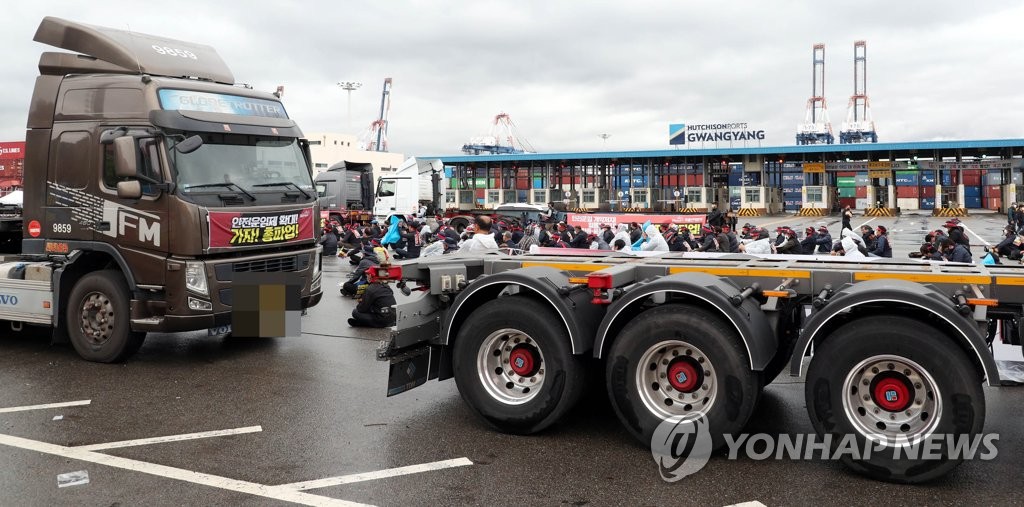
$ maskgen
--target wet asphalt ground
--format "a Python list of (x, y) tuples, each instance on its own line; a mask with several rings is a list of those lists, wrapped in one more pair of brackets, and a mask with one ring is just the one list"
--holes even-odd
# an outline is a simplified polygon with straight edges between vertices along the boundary
[[(453, 381), (433, 382), (397, 397), (385, 398), (387, 364), (374, 360), (374, 351), (384, 331), (349, 328), (345, 321), (355, 302), (338, 296), (337, 285), (349, 268), (333, 259), (325, 264), (325, 298), (302, 319), (302, 337), (250, 340), (193, 333), (177, 335), (151, 334), (138, 354), (122, 365), (93, 364), (80, 360), (69, 345), (53, 345), (29, 332), (0, 331), (0, 505), (285, 505), (281, 485), (345, 476), (333, 482), (309, 485), (303, 501), (326, 504), (332, 500), (382, 505), (727, 505), (756, 500), (766, 505), (882, 504), (887, 505), (1019, 504), (1024, 452), (1019, 408), (1024, 402), (1024, 388), (986, 388), (987, 408), (986, 431), (1000, 434), (996, 460), (968, 462), (937, 482), (916, 486), (900, 486), (866, 479), (833, 462), (731, 460), (717, 454), (701, 472), (676, 483), (663, 482), (648, 449), (634, 441), (616, 420), (599, 381), (564, 422), (537, 436), (522, 437), (499, 434), (478, 421), (463, 403)], [(803, 381), (785, 376), (766, 388), (746, 432), (793, 435), (813, 432), (805, 412)], [(915, 249), (926, 231), (942, 226), (943, 218), (904, 216), (870, 221), (890, 227), (897, 258)], [(235, 429), (238, 434), (84, 451), (76, 446), (206, 432)], [(998, 214), (968, 218), (972, 244), (997, 240), (1005, 220)], [(799, 227), (826, 224), (835, 236), (840, 228), (836, 218), (764, 217), (751, 223)], [(367, 479), (356, 474), (438, 462), (454, 466), (428, 465), (419, 473)], [(58, 474), (88, 471), (89, 483), (59, 488)], [(89, 404), (11, 412), (3, 408), (85, 400)], [(870, 219), (857, 217), (854, 226)]]

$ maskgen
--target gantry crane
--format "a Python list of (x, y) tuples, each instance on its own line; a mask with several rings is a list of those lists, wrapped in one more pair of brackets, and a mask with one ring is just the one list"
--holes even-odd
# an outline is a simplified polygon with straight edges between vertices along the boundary
[(841, 144), (852, 143), (861, 143), (866, 142), (877, 143), (878, 139), (871, 113), (869, 100), (866, 91), (866, 41), (861, 40), (854, 43), (854, 93), (850, 98), (846, 120), (843, 124), (840, 133), (840, 140)]
[(796, 143), (800, 145), (817, 144), (834, 144), (834, 138), (827, 110), (824, 88), (825, 44), (819, 43), (813, 46), (812, 61), (812, 96), (807, 102), (807, 107), (804, 122), (797, 126)]

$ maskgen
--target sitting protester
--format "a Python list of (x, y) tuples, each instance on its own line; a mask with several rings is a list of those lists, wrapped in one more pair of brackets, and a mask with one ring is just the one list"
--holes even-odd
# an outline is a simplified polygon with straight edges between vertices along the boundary
[(817, 253), (829, 254), (833, 245), (833, 240), (826, 226), (819, 227), (816, 241), (817, 247)]
[(888, 237), (886, 227), (879, 225), (873, 236), (874, 244), (873, 248), (869, 250), (869, 256), (892, 258), (892, 249)]
[(963, 244), (957, 243), (950, 237), (943, 237), (939, 243), (939, 250), (946, 261), (964, 263), (974, 263), (970, 252)]
[(800, 240), (800, 252), (806, 255), (813, 255), (817, 246), (818, 237), (814, 227), (807, 227), (805, 230), (805, 235), (804, 239)]
[(363, 248), (361, 259), (358, 266), (352, 273), (350, 277), (342, 286), (341, 293), (348, 296), (356, 296), (359, 292), (360, 287), (366, 284), (366, 271), (379, 264), (377, 253), (372, 245), (368, 245)]
[(381, 328), (393, 326), (396, 320), (393, 307), (396, 303), (394, 292), (388, 283), (379, 282), (368, 285), (356, 308), (352, 310), (352, 317), (348, 319), (348, 324), (353, 327), (366, 327)]

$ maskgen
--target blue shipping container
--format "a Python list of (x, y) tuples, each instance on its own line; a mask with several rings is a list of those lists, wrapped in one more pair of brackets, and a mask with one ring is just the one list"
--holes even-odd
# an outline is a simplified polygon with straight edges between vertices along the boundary
[(981, 188), (976, 186), (964, 186), (964, 193), (965, 199), (967, 198), (976, 197), (980, 198), (981, 194)]
[(918, 175), (916, 172), (906, 171), (897, 171), (895, 175), (895, 186), (918, 186)]
[(921, 186), (932, 186), (936, 184), (935, 175), (935, 171), (921, 171), (920, 176)]
[(965, 204), (964, 202), (966, 208), (981, 208), (981, 200), (980, 196), (975, 196), (973, 197), (965, 195)]
[(950, 186), (952, 185), (951, 178), (951, 173), (947, 172), (944, 172), (941, 177), (941, 185), (944, 186)]
[(935, 205), (935, 198), (921, 198), (920, 203), (920, 209), (927, 210), (934, 209)]
[(791, 181), (798, 181), (802, 183), (804, 179), (804, 176), (802, 172), (798, 173), (782, 173), (782, 182)]
[(533, 181), (533, 188), (536, 189), (543, 189), (544, 187), (542, 178), (534, 178)]

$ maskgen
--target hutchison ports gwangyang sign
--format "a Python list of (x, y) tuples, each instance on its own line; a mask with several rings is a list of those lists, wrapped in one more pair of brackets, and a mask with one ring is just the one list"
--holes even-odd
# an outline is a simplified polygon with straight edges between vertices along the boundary
[(669, 124), (669, 145), (682, 145), (708, 142), (761, 141), (765, 139), (765, 130), (750, 130), (747, 123), (717, 123), (713, 124)]

